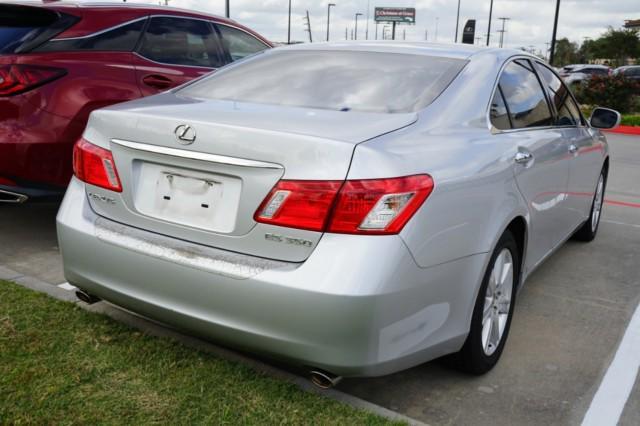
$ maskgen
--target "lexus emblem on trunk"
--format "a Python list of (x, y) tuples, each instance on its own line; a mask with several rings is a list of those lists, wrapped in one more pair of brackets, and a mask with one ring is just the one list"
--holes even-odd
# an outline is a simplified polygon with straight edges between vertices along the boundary
[(196, 140), (196, 132), (194, 128), (185, 124), (177, 126), (174, 132), (179, 143), (184, 145), (188, 145), (192, 143)]

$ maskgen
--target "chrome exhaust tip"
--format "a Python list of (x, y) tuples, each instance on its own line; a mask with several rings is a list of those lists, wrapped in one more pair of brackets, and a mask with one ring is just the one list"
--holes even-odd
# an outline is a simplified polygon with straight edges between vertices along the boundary
[(23, 203), (28, 200), (29, 197), (27, 195), (21, 194), (6, 190), (0, 189), (0, 203), (4, 203), (19, 204)]
[(329, 389), (337, 385), (342, 379), (342, 377), (334, 375), (331, 373), (321, 370), (313, 370), (309, 372), (312, 383), (322, 389)]
[(78, 299), (90, 305), (94, 304), (101, 301), (101, 299), (86, 292), (82, 290), (77, 290), (75, 294)]

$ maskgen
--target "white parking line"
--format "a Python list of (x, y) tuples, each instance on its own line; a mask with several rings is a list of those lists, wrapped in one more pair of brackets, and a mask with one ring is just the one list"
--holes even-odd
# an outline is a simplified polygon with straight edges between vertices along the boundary
[(615, 224), (619, 225), (628, 226), (636, 228), (640, 228), (640, 225), (621, 222), (609, 220), (604, 220), (603, 218), (602, 222), (608, 223), (611, 224)]
[(583, 419), (582, 426), (615, 426), (618, 422), (634, 385), (640, 364), (640, 304), (636, 309), (629, 323), (612, 362), (607, 371)]
[(69, 291), (74, 291), (78, 288), (72, 285), (67, 282), (64, 283), (57, 286), (60, 288)]

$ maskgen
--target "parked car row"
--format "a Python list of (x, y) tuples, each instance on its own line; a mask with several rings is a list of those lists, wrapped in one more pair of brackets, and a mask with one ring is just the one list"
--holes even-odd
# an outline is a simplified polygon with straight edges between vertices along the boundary
[(602, 76), (613, 75), (622, 75), (629, 79), (640, 80), (640, 65), (632, 65), (619, 67), (615, 69), (605, 65), (587, 64), (571, 64), (558, 69), (558, 73), (568, 85), (578, 84), (590, 79), (594, 75)]
[(167, 7), (126, 4), (91, 4), (59, 2), (43, 3), (0, 3), (0, 167), (0, 200), (23, 201), (29, 198), (62, 194), (72, 174), (71, 156), (73, 145), (81, 136), (91, 112), (102, 107), (158, 93), (187, 82), (234, 61), (271, 47), (271, 43), (253, 31), (233, 21), (215, 16)]

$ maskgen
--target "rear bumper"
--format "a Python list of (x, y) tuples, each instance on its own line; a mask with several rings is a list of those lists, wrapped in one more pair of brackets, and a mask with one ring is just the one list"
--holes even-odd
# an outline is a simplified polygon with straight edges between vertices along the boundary
[(278, 262), (200, 246), (118, 224), (99, 217), (91, 210), (82, 184), (73, 178), (57, 218), (59, 242), (63, 257), (65, 274), (69, 282), (106, 300), (148, 317), (231, 346), (305, 366), (319, 368), (344, 376), (375, 376), (401, 370), (458, 350), (466, 337), (472, 308), (485, 256), (473, 256), (425, 269), (418, 267), (398, 236), (369, 237), (326, 234), (305, 263)]

